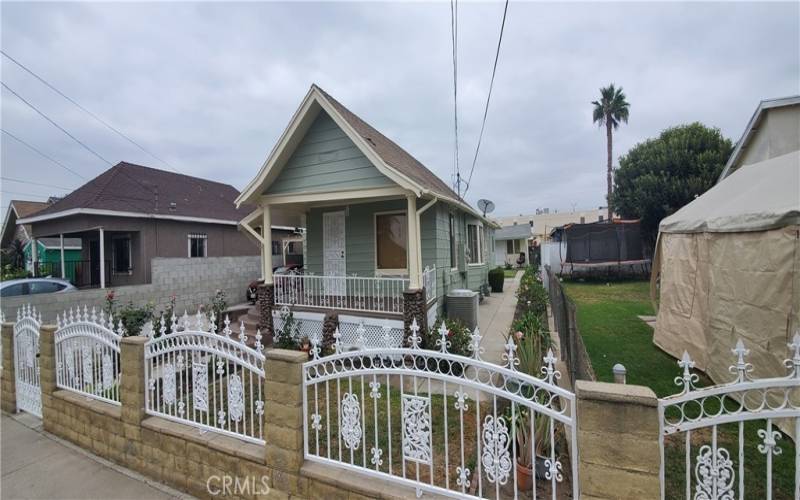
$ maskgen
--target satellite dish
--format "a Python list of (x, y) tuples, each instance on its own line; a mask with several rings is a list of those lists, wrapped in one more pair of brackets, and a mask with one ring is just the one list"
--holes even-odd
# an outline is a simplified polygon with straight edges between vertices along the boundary
[(484, 199), (480, 199), (477, 203), (478, 208), (482, 211), (484, 218), (487, 213), (492, 213), (495, 208), (495, 204), (492, 201)]

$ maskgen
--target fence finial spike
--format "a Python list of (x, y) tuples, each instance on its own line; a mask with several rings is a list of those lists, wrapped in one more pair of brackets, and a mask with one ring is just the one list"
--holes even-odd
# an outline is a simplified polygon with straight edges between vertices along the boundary
[(335, 329), (333, 336), (334, 340), (334, 345), (335, 353), (339, 355), (342, 351), (341, 338), (341, 334), (339, 330), (339, 329), (338, 325)]
[(356, 330), (357, 337), (356, 343), (359, 350), (365, 350), (366, 346), (365, 335), (366, 331), (363, 318), (359, 320), (359, 323)]
[(37, 321), (41, 324), (42, 322), (42, 314), (40, 310), (38, 313)]
[(210, 333), (215, 334), (216, 334), (217, 330), (217, 320), (215, 312), (212, 310), (210, 314), (209, 321), (209, 329)]
[(56, 318), (56, 323), (58, 328), (61, 329), (62, 327), (62, 326), (59, 313), (57, 313)]
[(74, 323), (75, 319), (74, 318), (74, 311), (72, 306), (71, 305), (69, 312), (69, 321), (70, 323)]
[(682, 357), (677, 363), (679, 367), (683, 370), (682, 376), (676, 377), (674, 381), (676, 385), (683, 386), (683, 393), (690, 392), (693, 388), (693, 383), (700, 379), (697, 374), (692, 374), (690, 370), (696, 365), (692, 360), (687, 350), (684, 350)]
[(170, 319), (171, 319), (170, 329), (171, 333), (176, 333), (178, 329), (177, 318), (173, 311), (172, 315)]
[(542, 368), (542, 370), (546, 377), (547, 383), (554, 384), (555, 379), (559, 379), (561, 375), (559, 371), (555, 369), (555, 364), (557, 359), (554, 355), (552, 348), (548, 348), (547, 354), (543, 359), (546, 366)]
[(108, 320), (108, 328), (112, 330), (114, 329), (114, 324), (113, 313), (109, 313)]
[(444, 354), (448, 353), (448, 349), (451, 344), (448, 338), (450, 332), (446, 325), (446, 321), (442, 318), (438, 331), (440, 338), (436, 342), (436, 346), (440, 347), (440, 352)]
[(310, 349), (312, 357), (315, 360), (319, 359), (320, 350), (319, 343), (318, 339), (316, 337), (312, 337), (310, 340), (311, 345), (311, 349)]
[(416, 317), (412, 317), (412, 322), (409, 328), (412, 334), (409, 337), (410, 349), (420, 349), (420, 343), (421, 339), (419, 335), (420, 328), (417, 322)]
[(118, 321), (117, 329), (117, 333), (120, 337), (124, 337), (125, 331), (125, 329), (121, 317)]
[(99, 320), (99, 324), (103, 326), (105, 326), (106, 323), (104, 322), (106, 321), (105, 314), (104, 310), (102, 308), (100, 309)]
[(519, 365), (519, 360), (517, 359), (515, 354), (517, 349), (517, 346), (514, 340), (513, 335), (508, 335), (506, 344), (504, 345), (505, 351), (500, 358), (505, 362), (504, 367), (512, 370), (516, 370), (516, 366)]
[(228, 315), (226, 314), (224, 322), (223, 334), (224, 332), (225, 336), (229, 338), (231, 334), (230, 324), (230, 320)]
[(195, 316), (195, 320), (196, 324), (195, 327), (197, 330), (204, 331), (203, 324), (205, 319), (200, 307), (199, 305)]
[(263, 346), (261, 342), (262, 338), (262, 335), (259, 327), (257, 329), (255, 337), (255, 347), (258, 352), (260, 352), (263, 350)]
[(792, 371), (794, 377), (800, 379), (800, 327), (794, 334), (792, 342), (787, 345), (791, 352), (792, 358), (785, 361), (786, 366)]
[(468, 344), (468, 348), (472, 353), (473, 359), (477, 360), (481, 360), (481, 355), (484, 351), (484, 347), (481, 347), (481, 343), (482, 337), (478, 326), (476, 326), (470, 336), (470, 343)]
[(166, 327), (166, 323), (165, 318), (163, 312), (162, 313), (160, 319), (159, 333), (161, 337), (162, 336), (165, 335), (167, 329)]
[(736, 364), (730, 367), (731, 373), (735, 373), (737, 376), (737, 381), (742, 382), (749, 379), (749, 372), (753, 370), (753, 366), (745, 361), (745, 357), (750, 353), (750, 350), (745, 348), (743, 341), (742, 342), (741, 338), (736, 341), (735, 348), (730, 351), (736, 356)]
[(88, 305), (86, 304), (84, 304), (83, 320), (84, 322), (88, 322), (89, 320)]
[(92, 323), (96, 323), (97, 321), (97, 317), (96, 308), (94, 305), (91, 310), (91, 319)]
[(239, 334), (239, 338), (240, 342), (245, 343), (247, 339), (246, 331), (243, 319), (240, 320)]

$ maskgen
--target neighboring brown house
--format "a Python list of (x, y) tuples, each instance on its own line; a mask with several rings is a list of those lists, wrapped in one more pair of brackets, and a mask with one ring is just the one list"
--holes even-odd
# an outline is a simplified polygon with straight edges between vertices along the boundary
[(29, 225), (17, 224), (18, 219), (29, 217), (35, 213), (44, 209), (50, 205), (46, 202), (41, 202), (21, 200), (11, 200), (3, 222), (2, 231), (2, 239), (0, 242), (0, 248), (6, 249), (15, 240), (19, 240), (24, 244), (30, 240), (30, 235), (31, 231)]
[(230, 185), (128, 163), (121, 162), (56, 202), (30, 216), (18, 218), (17, 223), (30, 226), (30, 238), (72, 237), (82, 239), (81, 260), (64, 263), (64, 269), (37, 269), (40, 274), (75, 276), (77, 286), (115, 286), (151, 283), (151, 259), (158, 257), (211, 257), (260, 255), (260, 248), (252, 239), (237, 229), (237, 224), (253, 207), (235, 207), (234, 201), (240, 192)]

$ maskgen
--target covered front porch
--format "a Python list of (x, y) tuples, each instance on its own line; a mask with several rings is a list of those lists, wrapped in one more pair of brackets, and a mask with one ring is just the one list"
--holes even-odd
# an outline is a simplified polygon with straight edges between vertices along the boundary
[[(265, 283), (273, 285), (274, 305), (309, 311), (334, 309), (382, 317), (402, 317), (404, 310), (404, 293), (410, 290), (424, 290), (426, 307), (431, 308), (437, 301), (437, 278), (435, 260), (427, 259), (428, 265), (424, 268), (420, 219), (437, 201), (420, 197), (400, 188), (382, 188), (352, 192), (282, 196), (278, 195), (262, 196), (262, 205), (241, 222), (244, 229), (260, 242), (262, 247), (262, 277)], [(306, 228), (304, 245), (305, 265), (303, 273), (273, 274), (268, 252), (263, 251), (272, 247), (271, 233), (262, 229), (276, 224)]]

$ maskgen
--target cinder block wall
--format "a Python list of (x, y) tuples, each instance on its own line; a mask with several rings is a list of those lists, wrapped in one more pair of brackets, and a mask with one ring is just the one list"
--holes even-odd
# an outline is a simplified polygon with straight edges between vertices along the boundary
[[(40, 332), (40, 367), (44, 429), (100, 456), (200, 498), (220, 498), (208, 492), (209, 477), (266, 478), (270, 490), (266, 498), (415, 498), (415, 490), (360, 476), (317, 463), (305, 463), (303, 454), (302, 365), (308, 355), (299, 351), (272, 350), (266, 351), (264, 432), (266, 445), (259, 445), (212, 432), (201, 433), (198, 428), (145, 414), (145, 337), (125, 337), (121, 343), (121, 406), (99, 401), (56, 387), (54, 327), (43, 325)], [(583, 499), (626, 499), (659, 498), (659, 448), (658, 400), (650, 389), (638, 386), (576, 381), (580, 491)], [(15, 412), (13, 345), (13, 324), (2, 324), (3, 361), (2, 372), (2, 409), (6, 412)], [(264, 498), (254, 490), (243, 498)]]
[(16, 318), (16, 311), (24, 304), (30, 304), (42, 313), (44, 322), (54, 323), (57, 315), (75, 306), (104, 307), (107, 292), (114, 290), (118, 305), (123, 305), (132, 302), (136, 305), (143, 305), (149, 302), (154, 304), (156, 312), (166, 309), (172, 295), (176, 295), (176, 309), (181, 310), (195, 311), (199, 305), (209, 304), (217, 289), (224, 291), (229, 305), (244, 302), (246, 287), (252, 281), (260, 277), (260, 265), (259, 256), (244, 256), (238, 257), (182, 258), (152, 258), (152, 284), (146, 284), (83, 290), (64, 293), (33, 295), (3, 298), (1, 307), (8, 320)]

